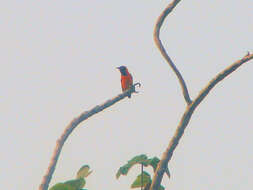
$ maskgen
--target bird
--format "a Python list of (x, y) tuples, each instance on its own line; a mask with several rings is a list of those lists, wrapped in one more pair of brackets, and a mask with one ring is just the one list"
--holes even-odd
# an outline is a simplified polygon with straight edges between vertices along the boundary
[[(126, 66), (121, 66), (116, 68), (120, 71), (121, 75), (121, 83), (122, 91), (124, 92), (128, 90), (132, 87), (133, 83), (133, 79), (131, 74), (129, 72)], [(130, 95), (129, 93), (128, 98), (131, 98), (131, 94)]]

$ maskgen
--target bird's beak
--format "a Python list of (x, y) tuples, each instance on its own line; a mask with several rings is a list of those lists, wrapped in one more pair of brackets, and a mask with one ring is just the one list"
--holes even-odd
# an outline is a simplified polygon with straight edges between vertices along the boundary
[(116, 69), (120, 69), (120, 67), (116, 67)]

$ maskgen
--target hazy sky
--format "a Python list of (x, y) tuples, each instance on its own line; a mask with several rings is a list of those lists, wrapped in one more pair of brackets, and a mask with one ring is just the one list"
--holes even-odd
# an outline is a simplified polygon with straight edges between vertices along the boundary
[[(22, 0), (1, 1), (0, 14), (0, 56), (1, 60), (0, 81), (1, 88), (0, 95), (1, 123), (0, 146), (0, 189), (15, 190), (33, 190), (37, 189), (48, 166), (56, 141), (70, 121), (82, 112), (115, 96), (121, 92), (119, 72), (114, 68), (121, 65), (127, 65), (136, 82), (142, 83), (140, 93), (124, 100), (84, 122), (74, 131), (65, 144), (50, 185), (74, 178), (77, 171), (83, 164), (89, 164), (94, 172), (87, 179), (87, 189), (92, 190), (104, 189), (109, 190), (123, 189), (127, 190), (140, 169), (136, 167), (127, 176), (116, 180), (115, 176), (117, 169), (135, 155), (145, 153), (149, 156), (160, 156), (167, 146), (186, 107), (177, 79), (154, 45), (152, 35), (155, 21), (168, 2), (153, 0), (123, 1), (115, 0), (69, 1), (71, 0), (40, 1)], [(226, 189), (233, 190), (253, 188), (253, 125), (253, 95), (252, 84), (253, 61), (245, 64), (216, 87), (196, 110), (186, 131), (169, 164), (172, 176), (170, 180), (165, 177), (162, 184), (168, 189), (181, 190), (197, 189), (214, 190)], [(253, 52), (253, 0), (206, 0), (198, 1), (182, 0), (165, 22), (161, 35), (169, 54), (184, 76), (192, 98), (220, 71), (245, 55), (247, 51)]]

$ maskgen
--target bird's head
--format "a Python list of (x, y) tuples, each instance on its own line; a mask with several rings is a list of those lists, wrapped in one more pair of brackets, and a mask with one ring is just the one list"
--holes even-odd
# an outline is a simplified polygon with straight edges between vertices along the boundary
[(122, 75), (127, 75), (127, 73), (128, 71), (126, 66), (121, 66), (116, 68), (121, 72)]

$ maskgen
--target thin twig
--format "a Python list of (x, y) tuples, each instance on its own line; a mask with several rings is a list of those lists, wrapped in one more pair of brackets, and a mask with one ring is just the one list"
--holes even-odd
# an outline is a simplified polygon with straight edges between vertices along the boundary
[(188, 90), (185, 82), (181, 74), (171, 59), (168, 55), (161, 41), (159, 36), (160, 34), (160, 30), (163, 23), (168, 14), (171, 12), (180, 1), (181, 0), (174, 0), (173, 2), (168, 5), (158, 18), (155, 26), (153, 36), (155, 43), (160, 51), (162, 55), (171, 67), (172, 69), (175, 73), (179, 81), (180, 85), (182, 89), (183, 95), (185, 100), (188, 105), (192, 102), (190, 98)]
[(141, 190), (143, 190), (143, 163), (141, 163)]
[(91, 109), (82, 113), (77, 117), (73, 119), (65, 129), (63, 133), (59, 139), (57, 140), (56, 144), (50, 163), (47, 171), (45, 175), (42, 180), (40, 187), (39, 185), (39, 190), (47, 190), (53, 174), (62, 149), (65, 142), (74, 129), (83, 121), (87, 119), (95, 114), (100, 112), (126, 97), (130, 94), (133, 93), (138, 93), (135, 89), (136, 85), (140, 87), (140, 83), (137, 83), (133, 85), (131, 89), (111, 99), (100, 105), (98, 105)]
[(207, 86), (202, 89), (197, 97), (193, 100), (192, 104), (188, 105), (183, 115), (174, 135), (171, 140), (166, 150), (163, 154), (161, 160), (158, 165), (151, 184), (150, 190), (157, 190), (161, 183), (162, 178), (167, 167), (168, 163), (171, 159), (174, 151), (178, 144), (180, 139), (183, 135), (184, 131), (188, 124), (194, 111), (201, 102), (215, 86), (217, 84), (234, 71), (238, 68), (244, 63), (252, 59), (253, 59), (253, 54), (248, 54), (241, 59), (237, 61), (218, 74), (207, 84)]

